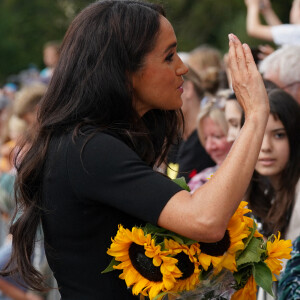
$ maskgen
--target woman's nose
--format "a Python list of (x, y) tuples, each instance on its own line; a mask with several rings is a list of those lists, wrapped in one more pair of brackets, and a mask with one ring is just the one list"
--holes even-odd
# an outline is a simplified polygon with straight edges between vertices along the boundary
[(227, 141), (230, 142), (234, 142), (237, 137), (239, 133), (239, 129), (231, 128), (228, 129), (227, 137)]
[(215, 149), (215, 144), (212, 138), (211, 137), (207, 137), (205, 144), (205, 148), (208, 153), (212, 150)]
[(271, 142), (269, 137), (265, 135), (262, 142), (261, 151), (266, 152), (271, 151), (272, 147)]

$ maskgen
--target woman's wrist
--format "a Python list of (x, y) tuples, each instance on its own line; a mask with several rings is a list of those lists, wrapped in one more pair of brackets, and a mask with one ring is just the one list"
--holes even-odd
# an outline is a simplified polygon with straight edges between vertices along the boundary
[(252, 124), (253, 128), (256, 130), (260, 130), (264, 131), (268, 120), (270, 111), (269, 107), (264, 107), (266, 108), (263, 108), (254, 112), (251, 112), (247, 114), (245, 114), (245, 124)]

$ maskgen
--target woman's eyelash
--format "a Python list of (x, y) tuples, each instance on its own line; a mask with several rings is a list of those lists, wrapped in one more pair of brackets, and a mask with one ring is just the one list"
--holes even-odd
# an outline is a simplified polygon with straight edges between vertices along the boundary
[(166, 58), (166, 61), (172, 61), (173, 59), (174, 53), (169, 54)]
[(278, 138), (282, 138), (286, 136), (286, 133), (284, 132), (279, 132), (281, 133), (277, 133), (274, 135)]

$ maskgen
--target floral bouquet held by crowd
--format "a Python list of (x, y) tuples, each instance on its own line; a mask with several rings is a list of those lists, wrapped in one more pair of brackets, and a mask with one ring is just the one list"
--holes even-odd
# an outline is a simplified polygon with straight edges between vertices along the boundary
[[(163, 299), (167, 294), (172, 299), (231, 299), (256, 299), (257, 285), (272, 295), (272, 281), (276, 281), (274, 274), (279, 275), (282, 267), (281, 259), (290, 257), (292, 241), (280, 239), (280, 232), (277, 236), (273, 235), (264, 241), (261, 234), (256, 230), (256, 224), (253, 220), (245, 215), (250, 212), (245, 201), (241, 203), (230, 221), (225, 234), (222, 240), (216, 243), (202, 243), (191, 240), (159, 227), (148, 224), (142, 228), (134, 227), (130, 230), (120, 225), (117, 233), (107, 253), (113, 257), (111, 263), (102, 274), (116, 269), (122, 271), (119, 277), (124, 280), (128, 288), (131, 288), (133, 294), (146, 296), (153, 300)], [(185, 182), (176, 180), (178, 184), (187, 189)]]

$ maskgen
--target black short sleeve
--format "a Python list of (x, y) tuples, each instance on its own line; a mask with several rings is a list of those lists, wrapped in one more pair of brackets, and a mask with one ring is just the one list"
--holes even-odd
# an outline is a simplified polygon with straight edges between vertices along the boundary
[(134, 226), (143, 226), (147, 222), (156, 223), (163, 208), (172, 196), (182, 189), (164, 176), (155, 172), (140, 159), (138, 155), (119, 139), (106, 133), (97, 133), (86, 142), (89, 132), (72, 139), (72, 135), (60, 135), (52, 138), (47, 154), (43, 177), (42, 205), (44, 209), (42, 219), (47, 259), (60, 288), (62, 300), (136, 299), (123, 281), (118, 278), (118, 272), (113, 272), (106, 274), (100, 274), (108, 265), (111, 259), (106, 253), (111, 243), (111, 238), (116, 235), (119, 223), (130, 229)]
[(158, 218), (162, 209), (170, 198), (181, 189), (168, 178), (154, 171), (141, 160), (136, 153), (120, 140), (108, 134), (100, 133), (87, 142), (81, 152), (81, 143), (77, 144), (70, 143), (67, 155), (67, 167), (71, 184), (80, 199), (87, 199), (108, 205), (113, 207), (142, 220), (156, 224)]

